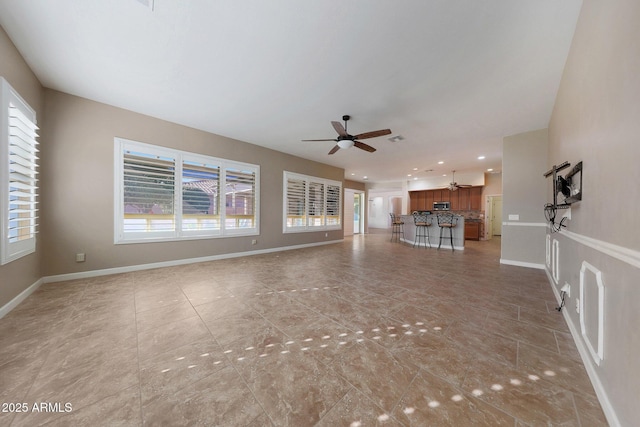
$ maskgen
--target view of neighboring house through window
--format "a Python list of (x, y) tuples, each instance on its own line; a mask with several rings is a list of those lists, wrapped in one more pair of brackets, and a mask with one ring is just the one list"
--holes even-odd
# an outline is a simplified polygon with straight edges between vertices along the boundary
[(284, 232), (316, 231), (326, 229), (341, 229), (341, 221), (342, 182), (328, 180), (284, 171), (284, 211), (283, 228)]
[(235, 235), (258, 235), (258, 220), (257, 203), (259, 166), (252, 165), (116, 138), (115, 142), (116, 170), (116, 191), (115, 200), (116, 210), (115, 239), (116, 243), (202, 238)]
[(35, 112), (19, 95), (4, 78), (0, 78), (0, 103), (2, 111), (0, 119), (0, 162), (2, 166), (0, 180), (0, 191), (2, 215), (1, 219), (2, 229), (1, 233), (0, 262), (5, 264), (35, 251), (37, 221), (37, 197), (38, 187), (37, 170), (38, 150), (36, 118)]

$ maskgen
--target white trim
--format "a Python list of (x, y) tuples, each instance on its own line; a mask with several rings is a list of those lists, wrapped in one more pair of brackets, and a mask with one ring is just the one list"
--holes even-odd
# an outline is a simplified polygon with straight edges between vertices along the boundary
[[(603, 359), (604, 347), (604, 294), (605, 290), (602, 280), (602, 272), (588, 262), (583, 261), (580, 271), (580, 300), (579, 304), (580, 308), (580, 322), (581, 332), (588, 349), (596, 364), (599, 365)], [(598, 337), (597, 348), (595, 348), (586, 332), (585, 317), (585, 299), (584, 295), (585, 273), (588, 270), (595, 275), (598, 292)]]
[(0, 307), (0, 319), (6, 315), (23, 301), (40, 287), (41, 284), (45, 283), (41, 277), (35, 283), (31, 285), (7, 303), (4, 306)]
[[(608, 422), (611, 427), (621, 427), (620, 422), (600, 380), (592, 361), (590, 354), (582, 340), (581, 335), (572, 322), (567, 310), (561, 310), (565, 321), (569, 328), (571, 334), (582, 360), (595, 392)], [(545, 269), (549, 282), (559, 305), (561, 301), (561, 297), (553, 282), (550, 271)]]
[(280, 247), (250, 251), (243, 252), (229, 253), (204, 257), (193, 258), (129, 266), (104, 269), (64, 274), (52, 276), (46, 276), (41, 279), (44, 283), (50, 283), (87, 278), (152, 269), (203, 262), (233, 258), (299, 249), (343, 242), (343, 239), (330, 241)]
[(561, 234), (579, 243), (608, 255), (614, 258), (629, 264), (637, 268), (640, 268), (640, 251), (634, 250), (610, 243), (575, 233), (564, 229)]
[(545, 227), (549, 224), (545, 223), (529, 222), (507, 221), (502, 223), (503, 226), (518, 226), (539, 227)]
[(556, 285), (559, 283), (560, 274), (559, 273), (559, 265), (560, 267), (559, 258), (559, 242), (557, 239), (553, 239), (552, 244), (552, 263), (551, 267), (552, 271), (552, 276)]
[(504, 258), (500, 258), (500, 264), (510, 265), (524, 267), (539, 269), (545, 269), (545, 268), (544, 264), (533, 263), (520, 261), (503, 259)]

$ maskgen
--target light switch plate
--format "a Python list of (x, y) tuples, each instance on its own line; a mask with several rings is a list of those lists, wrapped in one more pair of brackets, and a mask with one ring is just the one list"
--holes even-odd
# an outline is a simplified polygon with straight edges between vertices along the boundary
[(519, 221), (519, 214), (509, 214), (508, 217), (510, 221)]

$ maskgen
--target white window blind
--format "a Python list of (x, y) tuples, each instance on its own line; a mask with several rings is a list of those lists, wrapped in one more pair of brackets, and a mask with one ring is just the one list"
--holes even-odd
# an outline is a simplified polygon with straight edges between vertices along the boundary
[(283, 232), (313, 231), (329, 229), (341, 229), (341, 215), (342, 183), (338, 182), (284, 171), (284, 186), (284, 207)]
[(297, 179), (289, 176), (286, 181), (286, 187), (285, 191), (286, 199), (285, 214), (286, 220), (285, 225), (285, 229), (290, 229), (304, 227), (306, 223), (306, 181), (303, 179)]
[(258, 212), (257, 208), (259, 167), (212, 157), (116, 138), (115, 143), (116, 186), (115, 203), (116, 208), (115, 243), (177, 240), (234, 235), (258, 235)]
[(35, 245), (37, 228), (38, 156), (37, 130), (35, 113), (4, 79), (1, 79), (1, 94), (2, 116), (0, 121), (2, 130), (0, 141), (2, 152), (0, 159), (3, 171), (1, 179), (2, 188), (0, 192), (2, 200), (2, 232), (1, 263), (5, 264), (35, 251)]
[(225, 171), (225, 186), (226, 212), (225, 225), (227, 230), (236, 230), (255, 227), (255, 195), (256, 176), (255, 171), (232, 167), (228, 167)]
[(184, 160), (182, 170), (182, 228), (185, 233), (197, 234), (202, 231), (220, 231), (221, 227), (220, 216), (220, 166), (201, 162)]
[(309, 188), (308, 198), (309, 204), (309, 213), (307, 227), (320, 227), (324, 226), (325, 208), (325, 185), (321, 182), (309, 181)]
[(326, 224), (329, 226), (335, 226), (339, 227), (341, 223), (340, 221), (341, 215), (341, 199), (342, 189), (341, 185), (334, 185), (330, 184), (327, 186), (326, 207), (327, 210), (326, 215)]

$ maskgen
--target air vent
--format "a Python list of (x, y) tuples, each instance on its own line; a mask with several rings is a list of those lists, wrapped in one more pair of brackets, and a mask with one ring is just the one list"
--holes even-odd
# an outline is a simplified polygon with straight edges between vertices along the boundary
[(402, 135), (397, 135), (387, 139), (392, 142), (397, 142), (401, 141), (405, 139)]

